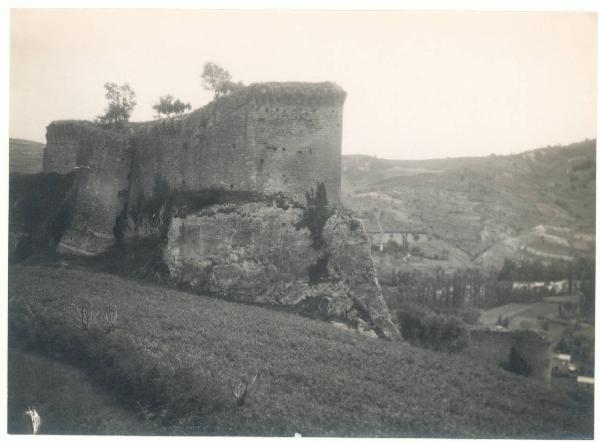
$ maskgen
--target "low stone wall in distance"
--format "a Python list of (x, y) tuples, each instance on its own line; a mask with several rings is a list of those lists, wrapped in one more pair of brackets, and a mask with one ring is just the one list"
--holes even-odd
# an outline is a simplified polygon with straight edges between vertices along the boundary
[(526, 362), (530, 370), (529, 376), (549, 383), (551, 378), (551, 342), (540, 333), (532, 330), (508, 330), (488, 328), (475, 328), (470, 331), (470, 343), (464, 354), (493, 366), (505, 366), (508, 362), (513, 348)]

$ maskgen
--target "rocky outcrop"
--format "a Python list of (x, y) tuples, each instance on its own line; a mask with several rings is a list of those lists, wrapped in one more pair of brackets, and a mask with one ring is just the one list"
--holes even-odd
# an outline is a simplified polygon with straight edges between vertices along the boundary
[[(290, 207), (285, 208), (261, 202), (234, 205), (226, 204), (215, 205), (185, 216), (172, 218), (163, 257), (173, 280), (208, 294), (259, 304), (285, 307), (329, 320), (343, 321), (357, 326), (367, 323), (382, 337), (398, 340), (399, 334), (383, 299), (371, 257), (368, 237), (360, 221), (339, 213), (330, 217), (323, 229), (324, 246), (316, 248), (307, 228), (299, 227), (302, 216), (302, 209)], [(318, 282), (311, 281), (309, 274), (316, 267), (320, 267), (322, 274)]]

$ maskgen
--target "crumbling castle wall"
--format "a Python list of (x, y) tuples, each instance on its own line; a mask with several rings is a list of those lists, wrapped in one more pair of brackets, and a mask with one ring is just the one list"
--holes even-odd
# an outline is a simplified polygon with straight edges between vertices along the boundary
[[(123, 203), (131, 227), (133, 210), (156, 196), (157, 191), (196, 191), (209, 188), (248, 191), (270, 194), (281, 193), (303, 203), (306, 192), (321, 182), (325, 184), (330, 203), (338, 203), (340, 198), (342, 113), (345, 92), (333, 83), (266, 83), (251, 85), (227, 96), (222, 97), (187, 115), (143, 123), (130, 123), (119, 129), (108, 130), (95, 123), (72, 121), (54, 122), (48, 126), (44, 168), (45, 172), (67, 173), (75, 170), (81, 175), (82, 191), (78, 194), (76, 215), (61, 247), (65, 251), (92, 255), (102, 252), (114, 242), (109, 218), (113, 216), (113, 226), (122, 213)], [(135, 225), (124, 233), (134, 238), (152, 232)]]
[(188, 116), (131, 126), (133, 133), (131, 138), (135, 161), (132, 177), (132, 192), (151, 196), (157, 175), (165, 180), (171, 189), (192, 191), (210, 187), (220, 187), (230, 190), (257, 191), (263, 193), (281, 193), (304, 202), (304, 193), (321, 182), (325, 183), (330, 202), (339, 202), (341, 179), (341, 145), (342, 105), (346, 94), (332, 84), (308, 85), (300, 83), (269, 84), (251, 86), (238, 93), (223, 97)]
[[(77, 155), (65, 155), (70, 160), (75, 157), (73, 169), (77, 172), (75, 186), (76, 190), (69, 224), (57, 246), (57, 251), (88, 256), (102, 253), (115, 242), (114, 228), (116, 219), (123, 209), (126, 197), (131, 160), (128, 139), (121, 134), (84, 123), (70, 123), (65, 125), (57, 124), (49, 128), (50, 139), (56, 135), (60, 138), (70, 134), (76, 142)], [(60, 147), (60, 152), (64, 153), (66, 149)]]
[[(187, 115), (143, 123), (130, 123), (111, 129), (89, 122), (65, 121), (51, 123), (47, 129), (47, 147), (44, 163), (45, 172), (63, 174), (75, 172), (76, 190), (68, 224), (57, 247), (60, 252), (92, 256), (106, 251), (116, 242), (126, 246), (138, 244), (163, 254), (160, 265), (161, 279), (166, 267), (171, 280), (206, 293), (247, 302), (287, 307), (310, 315), (373, 328), (379, 336), (399, 340), (400, 335), (383, 298), (370, 252), (370, 243), (363, 224), (338, 210), (332, 210), (317, 246), (313, 232), (304, 226), (306, 211), (295, 202), (304, 202), (306, 193), (324, 182), (329, 202), (335, 206), (340, 200), (342, 111), (346, 93), (333, 83), (268, 83), (252, 85), (215, 101)], [(217, 195), (226, 195), (230, 202), (214, 202)]]

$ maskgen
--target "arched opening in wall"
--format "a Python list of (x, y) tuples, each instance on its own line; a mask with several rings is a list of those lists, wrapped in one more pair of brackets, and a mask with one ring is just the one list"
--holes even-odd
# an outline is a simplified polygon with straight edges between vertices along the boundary
[(230, 184), (230, 190), (234, 190), (234, 184)]
[(232, 148), (235, 149), (236, 147), (236, 143), (232, 143)]
[(287, 179), (286, 174), (283, 174), (283, 183), (286, 184), (287, 184), (288, 180), (288, 177)]
[(258, 172), (262, 174), (264, 170), (264, 159), (260, 159), (258, 166)]
[(309, 155), (313, 154), (312, 153), (312, 148), (309, 148)]

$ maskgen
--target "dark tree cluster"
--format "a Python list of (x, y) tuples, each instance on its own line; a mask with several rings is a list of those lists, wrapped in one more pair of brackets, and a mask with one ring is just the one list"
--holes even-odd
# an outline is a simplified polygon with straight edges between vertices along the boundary
[(405, 299), (413, 299), (422, 304), (437, 308), (442, 307), (447, 309), (462, 308), (466, 306), (487, 307), (495, 302), (494, 294), (497, 290), (497, 283), (495, 275), (475, 269), (459, 269), (452, 273), (446, 273), (442, 268), (438, 267), (433, 274), (417, 271), (397, 272), (393, 280), (393, 289), (388, 291), (388, 302), (392, 305)]
[(152, 107), (156, 112), (158, 116), (164, 115), (169, 117), (173, 114), (177, 115), (191, 109), (191, 103), (185, 103), (178, 99), (174, 99), (173, 95), (167, 95), (159, 98), (159, 102), (152, 106)]
[(582, 262), (578, 261), (574, 263), (560, 260), (547, 263), (537, 260), (524, 260), (519, 262), (509, 259), (505, 259), (503, 266), (498, 275), (498, 280), (509, 281), (552, 281), (564, 279), (568, 279), (581, 272), (584, 266)]

